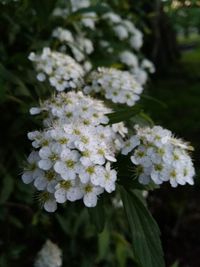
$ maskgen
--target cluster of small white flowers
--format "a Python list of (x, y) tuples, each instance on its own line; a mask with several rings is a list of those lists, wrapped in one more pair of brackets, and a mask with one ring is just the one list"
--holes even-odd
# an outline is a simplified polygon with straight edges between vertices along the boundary
[(116, 69), (110, 68), (98, 68), (98, 70), (91, 73), (88, 78), (88, 83), (83, 90), (86, 94), (94, 92), (102, 94), (105, 98), (110, 100), (115, 103), (127, 104), (128, 106), (132, 106), (140, 99), (140, 95), (144, 89), (140, 85), (129, 72), (125, 71), (121, 71)]
[(37, 189), (43, 191), (41, 195), (45, 210), (53, 213), (57, 207), (57, 203), (63, 203), (67, 201), (75, 201), (81, 199), (87, 207), (96, 207), (98, 195), (106, 191), (110, 193), (115, 190), (115, 185), (117, 174), (115, 170), (111, 169), (111, 163), (116, 161), (115, 156), (117, 152), (121, 149), (123, 143), (122, 138), (128, 132), (122, 123), (113, 126), (105, 125), (109, 122), (105, 114), (110, 113), (110, 109), (106, 108), (101, 101), (90, 98), (92, 97), (85, 96), (80, 92), (69, 92), (67, 93), (62, 93), (50, 100), (43, 103), (40, 108), (31, 109), (31, 114), (36, 114), (46, 110), (48, 118), (44, 120), (45, 128), (43, 131), (36, 131), (28, 133), (28, 138), (32, 141), (32, 145), (34, 149), (28, 157), (28, 164), (22, 176), (22, 180), (26, 183), (33, 183)]
[(147, 59), (143, 59), (143, 61), (141, 63), (141, 68), (145, 70), (148, 70), (150, 73), (154, 73), (155, 71), (155, 67), (153, 63), (149, 60)]
[(127, 67), (139, 84), (143, 85), (147, 82), (148, 76), (148, 71), (149, 73), (153, 73), (155, 72), (155, 68), (152, 62), (147, 59), (143, 59), (140, 63), (137, 56), (137, 55), (127, 49), (119, 54), (119, 58), (120, 62), (124, 64)]
[[(93, 30), (95, 29), (95, 23), (97, 18), (97, 14), (94, 12), (86, 12), (81, 14), (81, 24), (84, 26)], [(74, 11), (74, 12), (82, 8), (86, 8), (90, 6), (91, 4), (90, 0), (73, 0), (71, 1), (72, 11)]]
[(34, 264), (34, 267), (61, 267), (62, 263), (62, 252), (60, 248), (50, 240), (47, 240), (38, 254)]
[[(106, 22), (111, 29), (113, 29), (113, 33), (118, 37), (119, 41), (123, 43), (127, 42), (127, 49), (120, 52), (116, 51), (108, 41), (103, 39), (105, 34), (100, 28), (99, 37), (102, 37), (99, 41), (99, 45), (103, 48), (106, 53), (113, 54), (116, 52), (119, 60), (133, 76), (138, 83), (142, 86), (147, 82), (148, 78), (148, 73), (152, 73), (156, 71), (153, 65), (149, 60), (145, 59), (141, 61), (139, 60), (138, 53), (141, 48), (143, 44), (143, 36), (142, 32), (137, 29), (134, 24), (130, 19), (125, 19), (113, 12), (109, 12), (99, 17), (100, 22), (102, 20)], [(88, 39), (81, 36), (80, 38), (76, 37), (72, 43), (67, 45), (76, 61), (83, 63), (82, 64), (85, 71), (88, 72), (92, 69), (92, 65), (87, 56), (92, 53), (94, 49), (92, 42)], [(80, 8), (87, 7), (90, 5), (90, 1), (72, 1), (72, 10), (76, 11)], [(54, 32), (54, 36), (61, 40), (65, 39), (69, 39), (69, 33), (63, 29), (63, 33), (61, 32), (61, 28), (58, 28), (59, 33)], [(65, 45), (65, 51), (68, 49)], [(135, 50), (134, 53), (130, 50)], [(84, 13), (84, 16), (88, 15)]]
[(29, 55), (29, 59), (35, 63), (38, 74), (36, 78), (40, 81), (44, 81), (47, 76), (51, 85), (56, 88), (57, 91), (62, 91), (66, 89), (70, 89), (79, 88), (83, 83), (84, 70), (74, 59), (67, 55), (57, 52), (53, 51), (48, 47), (44, 47), (42, 53), (38, 55), (33, 52)]
[[(95, 23), (97, 19), (97, 14), (94, 12), (85, 12), (81, 14), (80, 20), (81, 24), (87, 28), (94, 30), (95, 28)], [(72, 1), (71, 2), (71, 8), (74, 13), (80, 9), (89, 7), (91, 3), (90, 2), (89, 0), (74, 0)], [(68, 9), (64, 8), (60, 8), (58, 7), (54, 10), (53, 14), (54, 16), (61, 17), (65, 19), (66, 19), (69, 14), (70, 13)]]
[(132, 21), (129, 21), (131, 20), (121, 18), (118, 14), (111, 12), (107, 12), (109, 13), (104, 14), (102, 18), (110, 23), (116, 35), (121, 41), (126, 40), (128, 40), (129, 44), (133, 49), (138, 50), (142, 47), (143, 43), (143, 35), (141, 31), (136, 28)]
[(61, 125), (71, 123), (75, 123), (81, 121), (81, 123), (87, 126), (90, 125), (108, 124), (108, 117), (104, 114), (111, 113), (111, 109), (106, 107), (103, 102), (84, 95), (81, 91), (76, 92), (72, 91), (66, 93), (63, 92), (47, 100), (40, 104), (40, 107), (34, 107), (29, 110), (32, 115), (38, 114), (44, 111), (45, 113), (45, 118), (43, 121), (45, 126), (50, 127), (52, 123)]
[[(57, 39), (61, 42), (65, 42), (70, 44), (68, 45), (72, 48), (71, 49), (75, 48), (81, 52), (78, 53), (84, 53), (88, 55), (92, 53), (94, 50), (93, 44), (91, 40), (82, 36), (78, 35), (77, 34), (74, 38), (70, 31), (60, 27), (57, 28), (52, 31), (52, 36)], [(77, 53), (73, 51), (72, 49), (72, 51), (76, 60), (79, 62), (83, 60), (85, 58), (84, 55), (79, 56), (75, 54)]]
[(83, 69), (87, 72), (91, 70), (92, 66), (91, 62), (88, 59), (88, 55), (90, 55), (94, 50), (93, 44), (91, 40), (87, 38), (86, 38), (79, 34), (73, 35), (72, 34), (69, 30), (59, 27), (55, 29), (54, 29), (52, 33), (52, 36), (58, 40), (63, 45), (59, 48), (62, 52), (66, 52), (69, 49), (71, 53), (75, 59), (77, 61), (83, 65)]
[(62, 42), (69, 42), (73, 43), (74, 42), (74, 38), (71, 32), (71, 31), (68, 30), (61, 27), (58, 27), (54, 29), (52, 33), (52, 37), (56, 38), (57, 39)]
[(122, 154), (126, 155), (133, 150), (131, 158), (132, 163), (136, 165), (136, 173), (139, 178), (139, 182), (143, 184), (147, 184), (152, 181), (156, 184), (161, 184), (164, 182), (169, 181), (172, 187), (176, 187), (178, 184), (183, 185), (187, 183), (193, 185), (194, 183), (193, 178), (195, 173), (192, 161), (188, 151), (192, 149), (188, 144), (179, 139), (174, 138), (171, 131), (164, 129), (159, 126), (155, 126), (152, 128), (147, 127), (143, 128), (136, 126), (136, 135), (132, 136), (127, 142), (122, 150)]
[[(103, 15), (103, 19), (107, 21), (113, 29), (115, 34), (119, 39), (120, 41), (124, 42), (128, 42), (130, 48), (120, 52), (118, 57), (120, 62), (123, 63), (130, 73), (132, 73), (137, 82), (142, 86), (147, 82), (148, 77), (148, 73), (154, 73), (155, 71), (154, 65), (147, 59), (142, 60), (142, 62), (139, 61), (138, 53), (141, 48), (143, 44), (143, 35), (141, 31), (137, 29), (131, 20), (124, 19), (117, 14), (112, 12), (109, 12)], [(108, 42), (107, 43), (103, 41), (99, 44), (103, 47), (104, 46), (109, 53), (115, 53), (112, 48)], [(134, 53), (130, 50), (134, 49), (135, 51)]]
[(119, 56), (120, 61), (124, 64), (131, 68), (138, 68), (139, 64), (137, 54), (136, 56), (133, 52), (126, 50), (122, 52), (121, 52)]

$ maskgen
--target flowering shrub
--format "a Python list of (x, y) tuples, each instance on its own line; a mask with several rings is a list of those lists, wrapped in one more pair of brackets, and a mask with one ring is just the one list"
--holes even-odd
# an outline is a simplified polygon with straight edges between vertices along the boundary
[[(125, 18), (111, 7), (106, 1), (98, 5), (92, 5), (92, 1), (83, 1), (71, 1), (68, 7), (63, 8), (61, 4), (51, 10), (52, 17), (56, 22), (49, 31), (43, 45), (39, 47), (32, 45), (28, 58), (33, 64), (35, 77), (31, 74), (30, 88), (35, 84), (37, 95), (29, 103), (34, 102), (34, 106), (30, 108), (30, 115), (37, 115), (35, 119), (31, 119), (37, 129), (28, 132), (28, 138), (32, 143), (32, 148), (25, 164), (22, 179), (25, 184), (32, 183), (37, 192), (39, 201), (46, 211), (52, 213), (56, 212), (57, 220), (66, 233), (68, 231), (59, 214), (63, 210), (68, 209), (84, 215), (84, 208), (87, 207), (92, 221), (98, 232), (107, 231), (105, 211), (107, 207), (116, 210), (124, 208), (129, 223), (133, 245), (133, 251), (126, 250), (133, 263), (143, 267), (163, 267), (164, 263), (158, 227), (145, 205), (142, 192), (158, 188), (164, 182), (169, 181), (172, 187), (179, 185), (194, 184), (193, 178), (195, 173), (190, 154), (192, 147), (187, 143), (174, 137), (170, 131), (153, 125), (151, 120), (144, 112), (139, 103), (148, 80), (149, 74), (155, 72), (154, 66), (141, 52), (143, 41), (143, 33), (136, 27), (132, 16)], [(48, 240), (38, 256), (34, 266), (61, 266), (61, 254), (59, 249)], [(66, 215), (70, 222), (70, 216), (70, 212)]]

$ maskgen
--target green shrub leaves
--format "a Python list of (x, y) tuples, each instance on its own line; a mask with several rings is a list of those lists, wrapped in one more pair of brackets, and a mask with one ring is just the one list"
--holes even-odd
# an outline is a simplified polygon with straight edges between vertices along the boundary
[(133, 249), (135, 257), (141, 267), (163, 267), (165, 266), (163, 257), (163, 253), (161, 245), (160, 237), (160, 232), (158, 227), (155, 221), (150, 213), (141, 201), (133, 191), (126, 191), (122, 186), (120, 189), (125, 211), (129, 223), (133, 245)]

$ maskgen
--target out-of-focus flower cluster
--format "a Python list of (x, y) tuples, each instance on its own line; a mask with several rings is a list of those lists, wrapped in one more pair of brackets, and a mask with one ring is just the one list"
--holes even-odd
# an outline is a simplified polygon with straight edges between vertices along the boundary
[[(80, 20), (80, 24), (89, 29), (94, 30), (95, 28), (95, 22), (98, 18), (97, 17), (97, 13), (89, 11), (91, 12), (85, 12), (81, 14)], [(72, 0), (74, 1), (69, 1), (70, 3), (70, 7), (72, 12), (75, 12), (80, 9), (89, 7), (91, 4), (90, 0)], [(58, 7), (54, 10), (53, 15), (57, 17), (61, 17), (65, 19), (70, 15), (70, 11), (69, 8), (62, 8)]]
[(88, 57), (94, 50), (93, 44), (91, 40), (79, 34), (72, 34), (72, 32), (67, 29), (61, 28), (63, 27), (59, 27), (53, 30), (52, 36), (58, 40), (59, 40), (62, 45), (60, 47), (60, 51), (64, 53), (64, 52), (71, 53), (77, 62), (82, 63), (83, 68), (86, 72), (90, 71), (92, 67), (92, 64)]
[[(103, 50), (102, 56), (106, 57), (110, 56), (114, 58), (113, 64), (122, 64), (125, 69), (129, 71), (140, 84), (143, 85), (147, 82), (149, 73), (155, 73), (155, 68), (152, 62), (142, 56), (141, 49), (143, 45), (143, 33), (136, 27), (131, 18), (124, 18), (114, 11), (110, 11), (102, 15), (98, 15), (96, 12), (81, 13), (79, 22), (79, 26), (82, 30), (80, 35), (80, 31), (65, 29), (61, 27), (57, 28), (53, 31), (53, 37), (57, 39), (62, 44), (61, 49), (63, 51), (70, 52), (77, 61), (82, 63), (85, 70), (90, 71), (93, 65), (92, 59), (90, 55), (97, 50)], [(92, 3), (88, 0), (86, 1), (71, 1), (71, 10), (75, 12), (82, 8), (88, 8)], [(65, 18), (69, 15), (69, 10), (65, 9), (56, 9), (54, 13), (57, 16)], [(117, 41), (118, 45), (113, 45), (113, 40)], [(108, 2), (105, 6), (109, 7)], [(106, 32), (109, 31), (109, 34)]]
[(140, 98), (140, 94), (142, 93), (143, 89), (130, 73), (126, 71), (122, 71), (110, 68), (99, 68), (98, 70), (91, 73), (88, 78), (88, 85), (84, 87), (84, 92), (88, 94), (89, 93), (99, 93), (105, 97), (105, 98), (110, 100), (115, 103), (127, 104), (129, 106), (133, 106)]
[(62, 91), (66, 89), (72, 89), (79, 88), (83, 83), (83, 79), (84, 71), (82, 67), (71, 57), (62, 53), (53, 51), (48, 47), (44, 47), (42, 53), (37, 55), (33, 52), (29, 55), (29, 59), (35, 63), (36, 68), (38, 72), (37, 78), (39, 81), (43, 81), (47, 78), (52, 86), (56, 88), (57, 91)]
[(156, 184), (161, 184), (164, 182), (169, 181), (172, 187), (176, 187), (178, 184), (183, 185), (187, 183), (193, 185), (194, 183), (193, 178), (195, 173), (192, 161), (188, 151), (193, 150), (191, 146), (179, 139), (174, 138), (171, 131), (164, 129), (159, 126), (155, 126), (152, 128), (147, 127), (143, 128), (135, 126), (136, 134), (129, 139), (126, 143), (122, 151), (122, 154), (126, 155), (133, 150), (131, 157), (131, 160), (134, 165), (136, 165), (136, 174), (139, 179), (139, 182), (143, 184), (147, 184), (152, 181)]
[(106, 191), (110, 193), (115, 190), (115, 184), (117, 177), (116, 171), (111, 168), (111, 164), (116, 161), (115, 156), (118, 151), (123, 147), (122, 135), (128, 131), (121, 124), (112, 126), (106, 125), (108, 121), (106, 114), (112, 111), (105, 107), (101, 101), (85, 96), (80, 92), (69, 92), (60, 94), (46, 101), (38, 108), (32, 108), (30, 113), (35, 114), (45, 111), (45, 116), (44, 122), (45, 128), (41, 131), (36, 131), (28, 133), (28, 138), (32, 141), (32, 145), (34, 149), (28, 157), (28, 163), (22, 178), (25, 183), (33, 183), (38, 190), (43, 191), (41, 197), (45, 209), (50, 212), (56, 211), (57, 203), (63, 203), (67, 201), (75, 201), (83, 198), (84, 204), (88, 207), (96, 206), (97, 202), (97, 196)]

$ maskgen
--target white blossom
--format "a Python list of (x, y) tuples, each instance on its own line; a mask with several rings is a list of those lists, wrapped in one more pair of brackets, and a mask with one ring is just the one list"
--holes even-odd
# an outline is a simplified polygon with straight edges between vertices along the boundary
[[(98, 196), (105, 191), (109, 193), (115, 190), (117, 172), (111, 168), (111, 164), (116, 161), (116, 156), (123, 144), (123, 138), (127, 135), (127, 130), (123, 123), (117, 123), (112, 126), (106, 124), (109, 120), (106, 114), (111, 112), (112, 110), (106, 107), (103, 103), (88, 96), (84, 96), (81, 92), (70, 92), (59, 94), (42, 103), (38, 109), (41, 112), (45, 111), (46, 117), (44, 120), (44, 130), (29, 132), (28, 136), (37, 151), (31, 162), (32, 154), (28, 158), (29, 163), (33, 162), (35, 167), (27, 174), (28, 169), (25, 169), (22, 179), (26, 182), (33, 182), (33, 184), (41, 193), (41, 201), (45, 210), (49, 212), (54, 212), (57, 207), (57, 203), (64, 203), (67, 201), (76, 201), (82, 199), (84, 204), (88, 207), (93, 207), (97, 204)], [(24, 179), (28, 174), (28, 180)], [(36, 170), (37, 175), (33, 174)]]
[(112, 100), (112, 102), (117, 103), (126, 104), (129, 106), (133, 106), (140, 98), (140, 94), (142, 93), (143, 89), (139, 84), (129, 72), (117, 70), (112, 68), (99, 68), (98, 70), (91, 73), (88, 79), (88, 85), (85, 86), (84, 91), (86, 93), (90, 93), (94, 92), (96, 93), (100, 93), (106, 98)]
[(119, 56), (120, 61), (124, 64), (130, 67), (138, 67), (138, 60), (137, 56), (130, 51), (126, 50), (122, 52), (121, 52)]
[(59, 27), (57, 28), (55, 28), (52, 33), (52, 36), (57, 39), (61, 41), (62, 42), (69, 42), (73, 43), (74, 42), (74, 38), (72, 34), (69, 30)]
[[(39, 73), (40, 75), (47, 76), (49, 81), (52, 86), (56, 88), (56, 90), (61, 91), (65, 90), (66, 89), (76, 88), (82, 85), (83, 81), (84, 70), (83, 69), (74, 59), (67, 55), (58, 52), (52, 51), (49, 47), (45, 47), (40, 55), (36, 55), (36, 54), (32, 52), (29, 57), (31, 61), (35, 62), (36, 69)], [(38, 80), (42, 81), (45, 79), (40, 79)]]
[(23, 182), (27, 184), (31, 183), (32, 181), (39, 177), (43, 174), (43, 172), (42, 170), (38, 168), (37, 164), (40, 158), (38, 152), (36, 151), (32, 151), (28, 157), (27, 161), (27, 165), (24, 170), (22, 177)]
[(51, 241), (49, 240), (47, 240), (38, 254), (34, 264), (34, 267), (61, 267), (62, 263), (62, 253), (59, 247)]
[(136, 135), (132, 136), (131, 139), (126, 142), (122, 151), (123, 154), (128, 154), (133, 148), (133, 153), (131, 157), (131, 160), (134, 165), (136, 165), (136, 173), (138, 177), (140, 183), (147, 184), (152, 181), (156, 184), (161, 184), (164, 182), (169, 181), (172, 187), (176, 187), (178, 184), (183, 185), (187, 183), (194, 184), (193, 178), (195, 173), (192, 161), (188, 152), (191, 148), (188, 144), (179, 139), (175, 139), (170, 131), (163, 128), (159, 126), (155, 126), (152, 128), (135, 126)]

